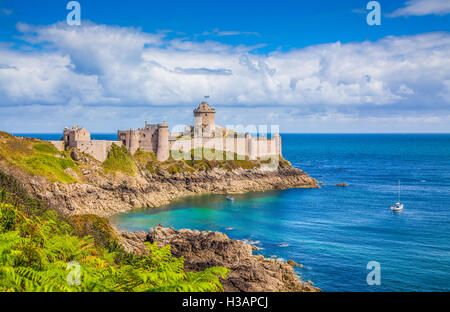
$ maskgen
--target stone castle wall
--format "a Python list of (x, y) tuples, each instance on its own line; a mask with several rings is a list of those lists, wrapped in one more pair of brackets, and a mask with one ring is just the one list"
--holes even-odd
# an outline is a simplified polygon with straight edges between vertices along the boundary
[(281, 155), (281, 137), (276, 135), (273, 139), (251, 137), (247, 136), (245, 137), (230, 138), (195, 138), (189, 139), (181, 138), (171, 142), (170, 149), (173, 156), (180, 155), (180, 152), (184, 153), (188, 153), (193, 149), (202, 148), (213, 149), (230, 153), (235, 153), (243, 159), (247, 157), (252, 160), (277, 155)]
[(116, 144), (118, 146), (122, 146), (122, 142), (120, 141), (93, 140), (86, 141), (76, 141), (75, 148), (82, 152), (90, 155), (99, 161), (102, 162), (106, 160), (110, 151), (112, 144)]
[(58, 141), (48, 141), (53, 144), (57, 150), (61, 152), (62, 150), (63, 152), (65, 147), (64, 145), (64, 141), (60, 141), (62, 140)]
[(62, 140), (58, 141), (50, 141), (59, 151), (63, 151), (67, 148), (76, 148), (80, 151), (89, 155), (101, 162), (105, 161), (107, 158), (112, 145), (113, 144), (120, 146), (122, 145), (122, 141), (95, 140), (91, 140), (90, 134), (88, 130), (84, 128), (80, 128), (76, 125), (71, 129), (66, 127), (63, 132), (63, 136)]

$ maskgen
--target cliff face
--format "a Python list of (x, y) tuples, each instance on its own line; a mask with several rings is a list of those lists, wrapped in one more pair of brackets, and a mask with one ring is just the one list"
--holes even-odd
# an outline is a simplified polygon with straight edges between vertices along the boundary
[(321, 290), (299, 280), (291, 265), (272, 259), (268, 259), (260, 255), (253, 255), (251, 246), (241, 241), (229, 239), (227, 235), (217, 232), (206, 232), (194, 231), (186, 229), (178, 230), (171, 228), (158, 227), (152, 229), (147, 233), (143, 231), (131, 233), (122, 233), (122, 241), (127, 250), (138, 254), (144, 252), (144, 242), (156, 242), (160, 248), (170, 244), (172, 255), (176, 257), (185, 257), (185, 270), (196, 272), (214, 266), (224, 266), (230, 270), (227, 278), (221, 281), (225, 291), (230, 292), (236, 291), (255, 292), (316, 292)]
[(284, 167), (274, 171), (263, 171), (259, 168), (247, 169), (237, 169), (230, 171), (218, 168), (207, 171), (185, 172), (173, 174), (165, 173), (151, 173), (146, 170), (139, 170), (134, 176), (124, 175), (119, 173), (106, 175), (101, 172), (101, 168), (94, 162), (88, 165), (84, 164), (77, 173), (67, 168), (66, 173), (73, 175), (80, 183), (70, 183), (50, 182), (45, 178), (38, 176), (31, 177), (19, 170), (5, 165), (0, 162), (0, 170), (12, 175), (22, 182), (30, 193), (42, 199), (52, 207), (67, 215), (92, 213), (101, 216), (106, 216), (140, 207), (155, 207), (166, 204), (172, 200), (181, 197), (206, 193), (241, 193), (253, 191), (264, 191), (274, 189), (301, 188), (308, 188), (317, 187), (317, 181), (298, 169), (291, 167)]

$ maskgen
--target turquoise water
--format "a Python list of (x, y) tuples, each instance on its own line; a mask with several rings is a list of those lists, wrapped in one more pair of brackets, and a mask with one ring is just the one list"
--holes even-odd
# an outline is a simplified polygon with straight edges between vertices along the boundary
[[(256, 252), (268, 257), (275, 256), (284, 260), (291, 259), (303, 264), (304, 268), (295, 270), (301, 277), (326, 291), (450, 291), (450, 135), (310, 135), (284, 134), (283, 139), (283, 155), (295, 165), (325, 184), (319, 189), (294, 189), (261, 193), (253, 193), (235, 196), (235, 202), (228, 202), (222, 195), (208, 195), (180, 200), (164, 208), (139, 210), (113, 216), (112, 221), (119, 227), (126, 230), (146, 230), (150, 227), (158, 225), (205, 230), (216, 230), (226, 233), (230, 238), (250, 240), (262, 249)], [(370, 286), (366, 284), (367, 266), (368, 261), (378, 261), (381, 266), (381, 286)], [(392, 213), (388, 207), (397, 199), (397, 180), (402, 180), (402, 201), (405, 205), (404, 212)], [(334, 186), (342, 182), (349, 184), (344, 188)]]

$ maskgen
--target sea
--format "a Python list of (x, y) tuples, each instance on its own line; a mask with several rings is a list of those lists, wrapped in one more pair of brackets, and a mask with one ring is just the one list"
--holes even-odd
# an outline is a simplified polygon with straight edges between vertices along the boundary
[[(309, 281), (324, 291), (450, 291), (450, 134), (282, 134), (283, 155), (294, 166), (303, 170), (323, 184), (318, 189), (294, 189), (235, 195), (235, 201), (227, 201), (224, 195), (205, 195), (180, 199), (165, 207), (146, 209), (138, 209), (113, 216), (111, 220), (118, 228), (129, 231), (146, 230), (159, 224), (177, 229), (187, 228), (205, 231), (221, 231), (231, 238), (243, 240), (260, 248), (255, 253), (283, 261), (290, 259), (303, 265), (294, 269), (302, 280)], [(404, 205), (404, 211), (392, 213), (390, 206), (398, 200), (399, 180), (401, 201)], [(48, 140), (60, 139), (61, 134), (15, 134), (36, 137)], [(116, 139), (116, 134), (93, 134), (92, 139)], [(340, 183), (347, 183), (346, 187), (335, 186)]]

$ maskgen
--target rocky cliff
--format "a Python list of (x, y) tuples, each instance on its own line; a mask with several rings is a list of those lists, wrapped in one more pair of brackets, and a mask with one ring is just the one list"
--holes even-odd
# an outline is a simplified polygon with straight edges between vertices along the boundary
[(226, 170), (221, 168), (216, 168), (205, 171), (171, 173), (165, 172), (152, 173), (144, 168), (139, 168), (134, 175), (128, 175), (118, 172), (105, 174), (100, 164), (84, 156), (77, 161), (78, 166), (77, 171), (68, 168), (64, 171), (79, 182), (73, 183), (50, 182), (47, 178), (37, 175), (32, 176), (0, 160), (0, 170), (12, 175), (20, 181), (30, 193), (44, 200), (50, 206), (58, 210), (65, 215), (84, 214), (88, 213), (102, 216), (106, 216), (140, 207), (155, 207), (167, 204), (172, 200), (182, 197), (208, 193), (224, 194), (229, 193), (243, 193), (253, 191), (264, 191), (274, 189), (301, 188), (310, 188), (317, 187), (317, 181), (309, 176), (301, 170), (288, 166), (281, 167), (274, 171), (264, 171), (258, 168)]
[(150, 229), (148, 233), (141, 231), (132, 233), (126, 232), (121, 234), (122, 241), (127, 250), (139, 254), (144, 252), (144, 242), (156, 242), (160, 248), (169, 244), (174, 257), (185, 257), (185, 270), (196, 272), (214, 266), (224, 266), (230, 270), (226, 279), (221, 281), (225, 291), (266, 292), (316, 292), (321, 290), (298, 279), (291, 265), (272, 259), (265, 258), (261, 255), (252, 255), (252, 246), (238, 240), (231, 240), (227, 235), (217, 232), (206, 232), (194, 231), (186, 229), (176, 230), (172, 228), (157, 227)]

